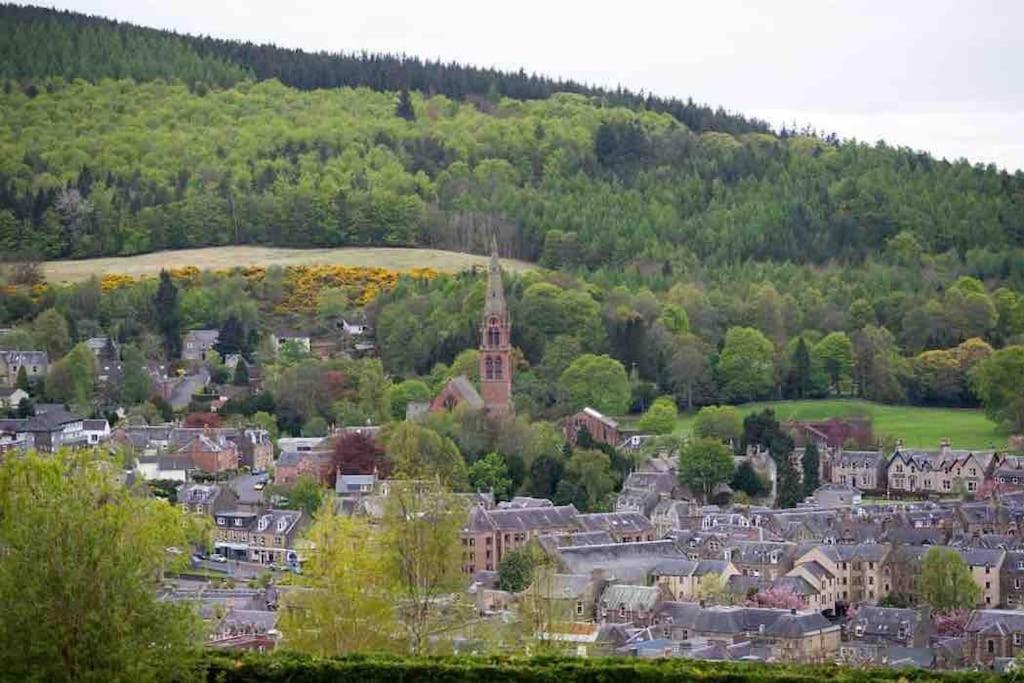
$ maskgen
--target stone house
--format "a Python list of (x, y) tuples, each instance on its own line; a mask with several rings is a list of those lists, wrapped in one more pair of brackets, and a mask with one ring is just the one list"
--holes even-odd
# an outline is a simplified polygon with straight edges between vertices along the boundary
[(297, 563), (300, 559), (294, 545), (307, 520), (301, 511), (268, 509), (263, 512), (233, 511), (221, 511), (214, 514), (215, 528), (215, 549), (230, 559), (236, 559), (268, 565), (273, 564), (284, 565)]
[(634, 512), (613, 512), (611, 513), (599, 513), (579, 514), (577, 519), (582, 529), (587, 532), (598, 531), (606, 531), (615, 542), (630, 542), (651, 541), (655, 540), (654, 529), (649, 519), (640, 513)]
[(185, 483), (178, 489), (177, 502), (184, 512), (202, 515), (211, 515), (221, 511), (232, 509), (235, 505), (238, 497), (230, 487), (213, 484)]
[[(802, 579), (811, 590), (802, 593), (803, 598), (807, 607), (822, 612), (830, 612), (835, 613), (838, 596), (838, 577), (827, 567), (814, 560), (797, 564), (786, 575), (777, 581), (788, 579)], [(794, 590), (792, 586), (778, 586), (789, 589), (800, 596), (802, 591)]]
[(841, 545), (820, 544), (811, 547), (795, 561), (797, 565), (813, 561), (818, 563), (836, 577), (836, 603), (847, 604), (865, 602), (874, 603), (888, 595), (893, 588), (892, 571), (888, 561), (892, 549), (888, 544), (864, 543), (863, 544)]
[(849, 641), (901, 647), (927, 647), (934, 632), (930, 611), (926, 609), (892, 608), (872, 606), (863, 606), (857, 612), (855, 617), (847, 624), (846, 634)]
[(912, 451), (899, 447), (888, 461), (888, 491), (893, 492), (919, 492), (951, 495), (962, 489), (966, 493), (975, 493), (984, 481), (994, 453), (979, 453), (951, 449), (948, 442), (943, 442), (939, 451)]
[(731, 577), (740, 573), (731, 562), (720, 560), (694, 560), (678, 558), (661, 560), (650, 570), (649, 574), (655, 585), (662, 587), (666, 592), (669, 600), (680, 602), (689, 602), (699, 598), (701, 586), (707, 580), (720, 578), (726, 581)]
[(32, 398), (25, 390), (12, 387), (0, 387), (0, 409), (7, 410), (17, 409), (22, 400)]
[(741, 575), (754, 577), (770, 581), (788, 573), (793, 567), (797, 545), (793, 543), (781, 542), (741, 541), (724, 550), (724, 558), (731, 561)]
[(813, 492), (812, 497), (815, 504), (823, 508), (856, 508), (860, 506), (862, 499), (861, 490), (847, 484), (824, 484)]
[(965, 627), (965, 653), (968, 663), (990, 669), (996, 658), (1005, 657), (1014, 658), (1024, 652), (1024, 612), (1013, 610), (979, 609), (972, 613)]
[(850, 486), (862, 490), (885, 490), (888, 485), (887, 473), (888, 459), (885, 455), (877, 451), (851, 451), (840, 448), (821, 459), (829, 462), (829, 472), (826, 479), (834, 484)]
[(832, 661), (838, 652), (841, 639), (841, 626), (829, 622), (819, 611), (801, 612), (793, 610), (781, 616), (756, 636), (757, 640), (772, 647), (774, 658), (782, 662), (819, 663)]
[(219, 330), (213, 329), (201, 329), (199, 330), (190, 330), (183, 336), (181, 356), (183, 360), (194, 361), (194, 362), (205, 361), (209, 352), (213, 350), (219, 340)]
[(0, 350), (0, 386), (15, 387), (20, 368), (25, 368), (26, 374), (30, 381), (45, 378), (49, 367), (49, 361), (48, 354), (44, 351), (32, 351)]
[(592, 622), (598, 620), (598, 601), (607, 584), (602, 571), (598, 571), (591, 574), (563, 574), (543, 571), (536, 573), (533, 583), (520, 594), (520, 599), (535, 599), (541, 602), (543, 611), (552, 622)]
[(1000, 584), (1000, 592), (1003, 604), (1012, 609), (1024, 606), (1024, 551), (1016, 550), (1007, 552), (1001, 566), (999, 578)]
[(994, 608), (1002, 605), (1001, 582), (1001, 574), (1007, 551), (1000, 549), (967, 548), (958, 550), (969, 567), (974, 581), (981, 591), (977, 603), (979, 607)]
[(533, 539), (543, 534), (581, 531), (576, 507), (569, 505), (528, 508), (486, 510), (481, 506), (474, 506), (470, 511), (467, 525), (461, 530), (460, 539), (463, 551), (463, 572), (472, 575), (479, 570), (496, 571), (505, 553), (513, 549), (525, 546)]
[(240, 456), (235, 443), (212, 432), (193, 435), (189, 442), (179, 448), (176, 454), (181, 455), (189, 454), (197, 470), (208, 473), (214, 473), (238, 469), (240, 465)]
[(629, 624), (640, 628), (652, 625), (658, 607), (667, 597), (665, 590), (659, 585), (652, 586), (617, 584), (606, 585), (601, 595), (597, 617), (600, 623), (610, 623)]

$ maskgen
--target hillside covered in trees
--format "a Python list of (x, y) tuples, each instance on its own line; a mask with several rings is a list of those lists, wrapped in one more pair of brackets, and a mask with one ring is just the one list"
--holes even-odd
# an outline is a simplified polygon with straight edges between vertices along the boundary
[(58, 258), (137, 253), (163, 248), (244, 243), (296, 246), (407, 245), (481, 251), (487, 234), (498, 233), (504, 253), (555, 267), (669, 273), (696, 261), (719, 265), (759, 261), (859, 263), (888, 249), (982, 261), (1002, 277), (1019, 277), (1024, 229), (1024, 176), (899, 149), (768, 131), (763, 124), (694, 105), (526, 76), (389, 56), (317, 54), (172, 34), (48, 9), (0, 7), (0, 114), (12, 133), (0, 141), (0, 250)]

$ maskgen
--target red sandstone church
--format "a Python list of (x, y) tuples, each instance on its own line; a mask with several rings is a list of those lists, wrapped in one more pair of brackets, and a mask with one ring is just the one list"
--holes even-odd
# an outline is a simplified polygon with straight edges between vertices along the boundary
[(497, 417), (511, 416), (514, 412), (511, 393), (513, 373), (511, 353), (511, 323), (503, 288), (501, 268), (496, 243), (492, 241), (492, 249), (488, 272), (487, 288), (481, 330), (481, 340), (479, 350), (480, 378), (480, 392), (475, 389), (469, 379), (464, 376), (452, 378), (431, 402), (429, 408), (431, 412), (451, 410), (462, 403), (473, 409), (482, 409), (489, 415)]

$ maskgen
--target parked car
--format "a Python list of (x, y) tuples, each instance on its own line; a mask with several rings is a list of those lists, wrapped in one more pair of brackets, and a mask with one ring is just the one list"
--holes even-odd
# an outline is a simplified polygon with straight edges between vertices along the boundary
[(214, 562), (221, 563), (227, 563), (227, 557), (217, 553), (209, 555), (209, 559)]

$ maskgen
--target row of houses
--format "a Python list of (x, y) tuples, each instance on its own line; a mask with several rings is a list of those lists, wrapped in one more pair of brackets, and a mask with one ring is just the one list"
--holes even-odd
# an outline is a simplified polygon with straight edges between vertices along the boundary
[(955, 450), (945, 440), (938, 450), (931, 451), (911, 449), (900, 445), (890, 454), (879, 451), (864, 451), (846, 450), (841, 447), (825, 449), (821, 458), (821, 476), (824, 481), (870, 491), (899, 494), (916, 494), (945, 496), (974, 494), (982, 491), (986, 484), (1003, 486), (1024, 487), (1024, 458), (994, 451)]
[(110, 428), (106, 419), (87, 419), (75, 414), (60, 404), (39, 404), (35, 407), (35, 415), (23, 418), (0, 418), (0, 454), (10, 451), (23, 451), (34, 449), (44, 452), (53, 452), (66, 447), (70, 448), (96, 445), (110, 436)]

